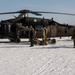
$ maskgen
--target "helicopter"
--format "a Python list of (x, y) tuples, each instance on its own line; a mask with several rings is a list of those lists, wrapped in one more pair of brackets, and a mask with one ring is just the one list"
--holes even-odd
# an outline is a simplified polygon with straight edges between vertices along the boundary
[(68, 15), (75, 16), (75, 14), (64, 13), (54, 12), (49, 12), (37, 11), (23, 10), (19, 10), (21, 11), (12, 12), (8, 12), (0, 13), (0, 15), (10, 14), (14, 14), (18, 13), (20, 14), (16, 17), (11, 19), (3, 20), (1, 20), (0, 25), (0, 37), (1, 39), (8, 38), (11, 42), (15, 42), (19, 43), (21, 38), (28, 38), (28, 34), (27, 31), (29, 31), (29, 26), (31, 26), (32, 25), (35, 31), (36, 29), (37, 33), (37, 38), (42, 38), (41, 33), (42, 35), (41, 31), (41, 27), (46, 27), (48, 31), (47, 34), (47, 38), (55, 37), (59, 37), (62, 38), (60, 37), (72, 36), (73, 35), (73, 31), (75, 27), (75, 26), (70, 25), (66, 24), (61, 24), (56, 21), (52, 18), (51, 19), (47, 19), (43, 17), (43, 18), (32, 17), (28, 17), (29, 12), (30, 13), (33, 14), (37, 16), (41, 16), (43, 14), (41, 13), (51, 14), (55, 14)]

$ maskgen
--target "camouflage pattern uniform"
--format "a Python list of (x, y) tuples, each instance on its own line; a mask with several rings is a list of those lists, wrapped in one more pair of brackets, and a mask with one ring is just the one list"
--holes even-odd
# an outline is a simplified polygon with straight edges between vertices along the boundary
[(48, 31), (46, 27), (44, 27), (45, 33), (45, 41), (47, 41), (47, 31)]
[(42, 28), (41, 26), (42, 36), (42, 42), (41, 40), (40, 45), (47, 45), (48, 43), (46, 39), (47, 35), (46, 37), (46, 31), (43, 26)]
[(34, 30), (34, 44), (39, 44), (40, 42), (40, 40), (38, 40), (37, 35), (37, 30)]
[(73, 32), (73, 37), (74, 47), (75, 49), (75, 28)]
[(36, 37), (37, 32), (38, 31), (34, 30), (34, 39), (37, 39), (37, 35)]
[(43, 27), (41, 27), (42, 35), (42, 41), (45, 41), (45, 31)]

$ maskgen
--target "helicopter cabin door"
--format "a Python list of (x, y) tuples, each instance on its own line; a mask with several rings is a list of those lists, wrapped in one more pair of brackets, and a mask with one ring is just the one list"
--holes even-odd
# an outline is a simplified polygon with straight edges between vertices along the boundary
[(8, 25), (2, 24), (1, 27), (1, 35), (6, 36), (8, 35)]
[(56, 37), (57, 35), (57, 26), (55, 25), (51, 25), (50, 27), (51, 37)]

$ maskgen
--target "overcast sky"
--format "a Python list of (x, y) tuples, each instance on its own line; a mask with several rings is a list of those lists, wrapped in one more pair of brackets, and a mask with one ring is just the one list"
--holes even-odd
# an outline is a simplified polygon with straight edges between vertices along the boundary
[[(56, 12), (60, 12), (71, 13), (75, 14), (75, 0), (0, 0), (0, 12), (1, 12), (16, 11), (26, 9), (36, 11), (43, 11)], [(60, 23), (66, 23), (70, 24), (75, 25), (75, 16), (71, 16), (59, 15), (47, 14), (43, 14), (42, 18), (44, 16), (46, 18), (52, 18), (53, 17), (55, 21), (59, 22)], [(12, 18), (14, 17), (12, 16), (17, 14), (13, 14), (11, 15), (0, 15), (0, 20), (9, 19), (7, 18)], [(29, 15), (32, 16), (34, 15)]]

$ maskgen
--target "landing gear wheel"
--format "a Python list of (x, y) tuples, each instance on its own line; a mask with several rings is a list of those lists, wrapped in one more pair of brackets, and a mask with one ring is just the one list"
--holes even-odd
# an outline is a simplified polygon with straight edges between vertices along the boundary
[(18, 37), (16, 40), (16, 43), (19, 43), (20, 41), (20, 39)]

